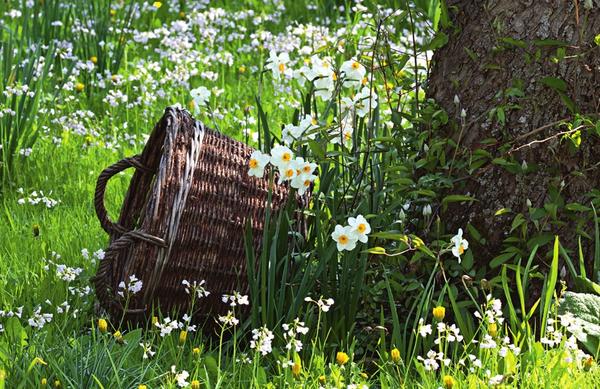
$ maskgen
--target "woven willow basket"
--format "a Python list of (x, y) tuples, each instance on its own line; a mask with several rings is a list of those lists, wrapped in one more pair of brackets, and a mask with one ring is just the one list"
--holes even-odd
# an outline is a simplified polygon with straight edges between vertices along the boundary
[[(104, 230), (110, 234), (110, 244), (94, 278), (96, 293), (102, 306), (114, 315), (127, 314), (131, 319), (147, 317), (153, 306), (166, 313), (176, 310), (186, 312), (192, 297), (185, 292), (182, 281), (206, 281), (205, 288), (212, 294), (196, 303), (196, 315), (203, 316), (223, 312), (227, 308), (221, 300), (222, 294), (229, 294), (233, 291), (247, 292), (247, 279), (244, 237), (247, 220), (251, 222), (254, 250), (259, 253), (268, 195), (268, 180), (248, 176), (248, 159), (253, 150), (245, 145), (205, 127), (186, 111), (176, 108), (167, 108), (164, 115), (154, 129), (142, 153), (122, 160), (104, 170), (98, 178), (95, 196), (96, 213)], [(104, 196), (107, 183), (114, 175), (130, 167), (136, 168), (125, 197), (118, 222), (109, 221), (104, 204)], [(128, 280), (133, 275), (144, 282), (142, 290), (131, 298), (124, 313), (124, 299), (117, 294), (119, 282)], [(288, 194), (287, 187), (275, 185), (272, 189), (272, 208), (274, 212), (284, 205)]]

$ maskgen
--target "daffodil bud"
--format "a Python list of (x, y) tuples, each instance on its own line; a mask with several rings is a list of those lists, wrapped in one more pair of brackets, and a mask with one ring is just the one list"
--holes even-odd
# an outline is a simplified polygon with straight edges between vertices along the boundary
[(394, 363), (399, 363), (401, 359), (400, 352), (397, 348), (393, 348), (390, 353), (391, 358)]

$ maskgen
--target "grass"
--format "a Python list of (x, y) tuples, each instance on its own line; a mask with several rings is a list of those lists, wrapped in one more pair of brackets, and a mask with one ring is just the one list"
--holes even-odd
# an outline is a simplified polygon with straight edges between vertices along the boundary
[[(438, 322), (451, 323), (450, 305), (446, 317), (433, 318), (430, 307), (418, 312), (425, 322), (405, 327), (396, 313), (393, 324), (384, 322), (396, 296), (388, 284), (389, 300), (377, 307), (381, 314), (369, 319), (380, 326), (371, 327), (373, 344), (365, 345), (356, 317), (361, 305), (368, 246), (349, 252), (328, 264), (323, 279), (315, 271), (311, 286), (336, 300), (328, 313), (313, 302), (302, 301), (294, 312), (309, 330), (307, 334), (282, 328), (283, 320), (272, 309), (263, 321), (257, 308), (251, 318), (231, 310), (241, 323), (234, 327), (216, 319), (220, 327), (215, 333), (195, 327), (180, 316), (171, 328), (164, 314), (144, 328), (130, 328), (118, 318), (108, 318), (96, 305), (90, 280), (100, 259), (94, 253), (107, 247), (108, 239), (95, 217), (92, 201), (96, 177), (104, 167), (142, 150), (145, 138), (168, 104), (191, 106), (190, 90), (201, 85), (212, 90), (208, 107), (200, 107), (197, 116), (214, 127), (256, 147), (267, 135), (280, 136), (279, 127), (295, 121), (301, 112), (321, 114), (325, 129), (332, 127), (337, 107), (306, 99), (307, 91), (293, 82), (278, 84), (262, 69), (271, 51), (289, 51), (297, 69), (308, 53), (298, 54), (304, 44), (319, 54), (331, 54), (337, 67), (350, 58), (373, 36), (376, 19), (344, 2), (315, 1), (313, 10), (289, 0), (283, 12), (280, 2), (217, 2), (205, 10), (198, 3), (178, 5), (141, 2), (70, 1), (53, 4), (36, 1), (30, 10), (25, 2), (2, 2), (0, 9), (7, 31), (0, 33), (6, 43), (9, 29), (20, 58), (33, 58), (43, 50), (52, 68), (36, 81), (35, 109), (14, 114), (26, 127), (1, 119), (4, 179), (1, 188), (0, 249), (0, 388), (61, 387), (69, 388), (204, 387), (208, 388), (267, 387), (432, 387), (600, 387), (600, 370), (591, 358), (578, 354), (565, 339), (552, 346), (542, 344), (529, 332), (523, 350), (500, 357), (504, 336), (516, 348), (515, 335), (495, 316), (499, 329), (476, 321), (471, 339), (449, 341), (447, 326), (436, 332)], [(315, 190), (326, 202), (310, 210), (315, 223), (307, 239), (314, 247), (309, 256), (317, 269), (337, 253), (330, 237), (335, 222), (344, 223), (347, 216), (365, 213), (373, 226), (385, 227), (384, 206), (400, 202), (384, 188), (375, 194), (377, 169), (369, 170), (370, 180), (351, 174), (397, 158), (374, 152), (361, 159), (362, 150), (378, 135), (391, 137), (382, 123), (397, 120), (382, 107), (356, 122), (354, 155), (342, 147), (312, 143), (297, 149), (319, 162), (322, 174)], [(132, 172), (126, 172), (111, 181), (105, 202), (115, 218)], [(416, 95), (411, 84), (415, 70), (407, 66), (394, 82), (407, 93), (393, 101), (411, 113)], [(27, 78), (14, 78), (8, 50), (2, 57), (2, 88), (21, 86)], [(437, 2), (419, 2), (410, 9), (419, 13), (423, 36), (431, 33), (427, 18), (437, 7)], [(253, 339), (250, 324), (257, 329), (266, 323), (273, 332), (272, 351), (268, 350), (269, 337)], [(42, 15), (38, 24), (6, 16), (11, 10)], [(33, 192), (59, 202), (53, 206), (29, 203)], [(7, 118), (18, 96), (0, 100), (0, 110)], [(430, 349), (436, 352), (438, 367), (429, 371), (426, 354)], [(498, 346), (483, 350), (473, 340), (484, 341), (489, 335)], [(93, 21), (98, 29), (96, 35), (81, 30), (82, 23)], [(322, 26), (322, 34), (303, 24), (294, 32), (295, 20)], [(425, 307), (437, 306), (427, 285), (424, 294)], [(371, 67), (380, 96), (384, 96), (382, 74), (373, 72)], [(28, 50), (26, 45), (32, 41), (49, 45), (47, 49)], [(550, 316), (552, 295), (548, 291), (543, 307)], [(178, 20), (197, 23), (186, 34)], [(440, 266), (443, 249), (428, 258)], [(410, 342), (400, 348), (399, 327)], [(8, 134), (31, 133), (14, 143)], [(307, 287), (304, 293), (319, 301), (317, 291)], [(163, 42), (142, 33), (150, 30), (162, 36)], [(431, 334), (421, 338), (419, 331), (432, 324)], [(180, 32), (173, 35), (160, 32), (163, 25)], [(489, 310), (490, 301), (480, 299), (482, 313)], [(356, 29), (353, 35), (339, 29), (343, 26)], [(264, 255), (264, 261), (281, 260)], [(292, 336), (304, 344), (291, 343)], [(276, 306), (287, 307), (287, 299)], [(559, 325), (555, 332), (567, 333)]]

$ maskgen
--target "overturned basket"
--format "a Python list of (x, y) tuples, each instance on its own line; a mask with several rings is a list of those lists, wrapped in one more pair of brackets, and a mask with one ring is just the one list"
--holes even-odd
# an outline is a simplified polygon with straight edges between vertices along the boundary
[[(269, 189), (269, 180), (247, 176), (247, 161), (252, 151), (250, 147), (207, 128), (192, 118), (188, 112), (177, 108), (167, 108), (164, 115), (154, 129), (142, 153), (122, 160), (104, 170), (98, 178), (95, 197), (95, 209), (102, 226), (110, 235), (110, 245), (94, 279), (96, 292), (102, 306), (114, 315), (124, 314), (123, 299), (118, 294), (118, 284), (133, 275), (144, 282), (142, 290), (131, 298), (127, 306), (127, 314), (132, 318), (141, 318), (149, 314), (153, 306), (166, 313), (175, 310), (186, 312), (191, 299), (182, 286), (182, 281), (206, 281), (205, 288), (212, 293), (200, 301), (196, 314), (202, 316), (223, 311), (225, 307), (221, 300), (222, 294), (247, 290), (247, 280), (244, 236), (247, 220), (251, 220), (254, 250), (259, 252)], [(129, 167), (135, 168), (117, 224), (108, 219), (103, 199), (108, 179)], [(271, 207), (275, 212), (282, 207), (288, 196), (288, 188), (275, 185), (272, 189)]]

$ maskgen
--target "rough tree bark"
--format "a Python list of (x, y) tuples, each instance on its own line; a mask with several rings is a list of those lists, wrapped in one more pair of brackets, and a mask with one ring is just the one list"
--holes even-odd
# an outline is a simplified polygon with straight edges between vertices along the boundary
[[(551, 124), (573, 116), (557, 92), (541, 80), (547, 77), (560, 78), (566, 82), (565, 94), (573, 100), (580, 113), (598, 115), (600, 108), (600, 47), (593, 43), (595, 35), (600, 34), (600, 4), (594, 0), (592, 10), (581, 0), (447, 0), (452, 26), (446, 31), (449, 42), (434, 54), (432, 72), (429, 80), (428, 95), (436, 100), (449, 114), (456, 124), (447, 126), (448, 133), (468, 152), (483, 147), (496, 157), (503, 153), (499, 145), (512, 142), (511, 149), (548, 138), (566, 129)], [(456, 228), (471, 223), (488, 238), (488, 251), (482, 254), (488, 258), (499, 253), (498, 249), (506, 235), (512, 216), (494, 217), (495, 211), (505, 207), (527, 215), (527, 198), (536, 207), (542, 207), (547, 200), (547, 187), (565, 182), (561, 193), (567, 202), (586, 202), (585, 193), (594, 188), (600, 188), (600, 143), (597, 137), (585, 137), (576, 152), (568, 152), (566, 143), (558, 137), (523, 147), (512, 153), (517, 161), (540, 166), (539, 172), (527, 174), (513, 174), (498, 166), (490, 163), (476, 171), (467, 181), (462, 193), (468, 193), (479, 200), (468, 208), (454, 207), (444, 218)], [(491, 109), (509, 103), (518, 104), (520, 108), (505, 110), (505, 125), (488, 117)], [(500, 98), (496, 94), (520, 83), (525, 96)], [(571, 247), (573, 242), (573, 226), (568, 224), (553, 231), (570, 237)], [(466, 124), (461, 132), (460, 112), (463, 108), (467, 110)], [(483, 145), (481, 140), (493, 137), (499, 141), (495, 146)], [(557, 49), (564, 50), (566, 57), (556, 62)], [(459, 106), (454, 103), (455, 94), (461, 99)], [(566, 48), (554, 41), (567, 42)]]

